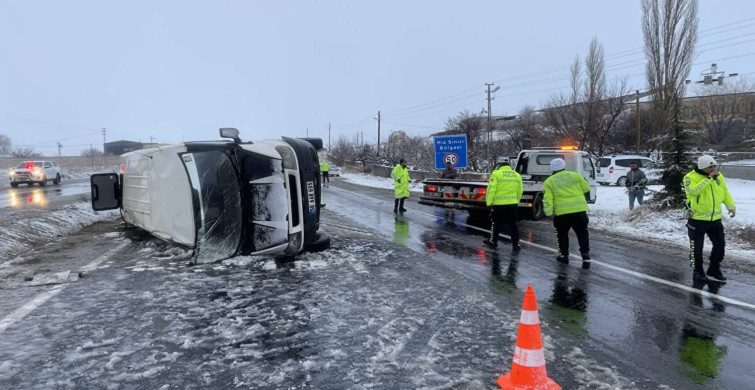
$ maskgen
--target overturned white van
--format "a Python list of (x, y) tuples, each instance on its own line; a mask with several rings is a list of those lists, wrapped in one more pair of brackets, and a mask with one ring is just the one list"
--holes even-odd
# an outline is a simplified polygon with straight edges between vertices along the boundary
[(122, 155), (121, 174), (96, 174), (91, 177), (92, 206), (94, 210), (120, 209), (125, 222), (143, 229), (160, 238), (194, 249), (194, 262), (211, 262), (239, 255), (283, 254), (294, 255), (305, 250), (321, 250), (329, 247), (330, 237), (318, 231), (319, 227), (321, 188), (317, 150), (323, 148), (321, 139), (296, 139), (284, 137), (280, 140), (267, 140), (255, 142), (241, 142), (236, 129), (220, 129), (221, 137), (233, 138), (234, 142), (224, 141), (189, 142), (132, 152)]

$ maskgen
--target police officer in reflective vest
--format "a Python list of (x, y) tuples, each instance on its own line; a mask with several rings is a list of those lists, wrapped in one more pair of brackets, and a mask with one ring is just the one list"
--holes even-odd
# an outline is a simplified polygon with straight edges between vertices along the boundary
[(523, 186), (521, 176), (515, 171), (511, 169), (510, 161), (507, 157), (503, 156), (497, 159), (497, 168), (491, 173), (486, 194), (486, 204), (491, 210), (491, 237), (482, 242), (489, 246), (496, 247), (501, 225), (508, 225), (514, 252), (520, 250), (519, 242), (520, 238), (517, 224), (518, 218), (518, 204), (522, 196), (523, 190)]
[(569, 261), (569, 230), (573, 229), (577, 236), (584, 269), (588, 269), (590, 266), (588, 225), (589, 221), (587, 214), (588, 209), (587, 202), (590, 197), (590, 188), (585, 178), (579, 173), (565, 170), (566, 165), (564, 160), (559, 157), (551, 161), (550, 166), (553, 173), (544, 183), (544, 192), (543, 205), (545, 214), (549, 217), (553, 216), (554, 226), (556, 230), (558, 245), (558, 252), (557, 261), (567, 265)]
[(402, 213), (407, 211), (404, 207), (405, 198), (409, 198), (409, 181), (410, 179), (407, 167), (406, 161), (402, 158), (399, 163), (394, 168), (391, 175), (394, 182), (395, 194), (394, 213), (401, 211)]
[(320, 170), (322, 174), (322, 180), (323, 184), (327, 181), (329, 184), (329, 164), (327, 161), (323, 160), (320, 164)]
[[(726, 279), (721, 272), (720, 265), (724, 258), (725, 248), (725, 239), (722, 221), (722, 203), (726, 205), (730, 217), (735, 218), (736, 210), (734, 201), (726, 186), (724, 176), (717, 170), (717, 163), (713, 157), (708, 155), (702, 155), (697, 162), (697, 168), (686, 175), (683, 180), (686, 198), (686, 204), (691, 213), (687, 225), (690, 242), (690, 262), (694, 270), (693, 279), (704, 281), (712, 280), (725, 283)], [(706, 233), (713, 244), (710, 256), (710, 262), (707, 273), (703, 273), (703, 246)]]

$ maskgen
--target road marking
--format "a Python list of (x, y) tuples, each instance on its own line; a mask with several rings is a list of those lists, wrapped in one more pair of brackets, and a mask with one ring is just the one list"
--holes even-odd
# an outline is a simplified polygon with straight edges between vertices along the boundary
[[(4, 332), (8, 327), (21, 320), (37, 308), (56, 295), (63, 291), (69, 284), (61, 284), (53, 287), (49, 290), (37, 295), (33, 299), (4, 318), (0, 322), (0, 333)], [(107, 260), (114, 254), (129, 245), (129, 242), (125, 242), (107, 252), (92, 262), (88, 264), (81, 269), (83, 271), (90, 271), (95, 269), (98, 265)]]
[[(714, 298), (727, 303), (738, 306), (755, 310), (755, 304), (749, 303), (699, 289), (638, 272), (593, 259), (592, 258), (591, 263), (606, 267), (636, 277), (697, 294), (710, 298)], [(557, 253), (556, 249), (539, 244), (522, 240), (519, 242), (553, 253)], [(490, 230), (468, 225), (462, 222), (457, 222), (456, 224), (475, 230), (490, 234)], [(380, 200), (380, 199), (348, 190), (338, 188), (338, 190), (361, 196), (373, 200)], [(413, 213), (421, 214), (430, 217), (435, 218), (438, 216), (418, 210), (412, 210)], [(570, 254), (571, 258), (582, 261), (581, 256)], [(500, 235), (510, 240), (510, 236), (499, 234)]]

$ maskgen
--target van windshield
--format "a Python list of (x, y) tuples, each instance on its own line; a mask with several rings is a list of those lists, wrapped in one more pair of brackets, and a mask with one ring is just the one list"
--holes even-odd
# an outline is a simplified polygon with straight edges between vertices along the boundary
[(234, 256), (238, 249), (242, 233), (241, 202), (240, 188), (236, 171), (227, 154), (221, 151), (205, 151), (183, 154), (182, 159), (189, 175), (192, 188), (192, 197), (196, 235), (196, 262), (212, 262)]

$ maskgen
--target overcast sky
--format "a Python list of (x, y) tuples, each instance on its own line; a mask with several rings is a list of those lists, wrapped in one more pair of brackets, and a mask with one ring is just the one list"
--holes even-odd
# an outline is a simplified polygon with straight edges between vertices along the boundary
[[(332, 138), (363, 132), (367, 142), (376, 140), (376, 111), (383, 111), (383, 138), (395, 129), (422, 136), (441, 129), (446, 118), (466, 109), (476, 113), (485, 107), (485, 82), (495, 82), (501, 86), (493, 102), (493, 115), (514, 114), (526, 103), (540, 108), (552, 94), (568, 84), (568, 66), (577, 54), (584, 55), (592, 38), (597, 36), (605, 46), (608, 79), (629, 75), (630, 86), (644, 88), (640, 1), (384, 1), (54, 1), (0, 0), (0, 134), (7, 134), (16, 146), (32, 144), (44, 154), (57, 155), (56, 141), (64, 144), (63, 155), (76, 155), (89, 143), (102, 147), (100, 128), (107, 128), (107, 141), (123, 139), (166, 143), (217, 138), (218, 127), (238, 127), (244, 139), (307, 135), (323, 137), (327, 145), (328, 123), (332, 122)], [(699, 55), (690, 77), (695, 78), (715, 60), (723, 71), (746, 74), (755, 71), (755, 3), (751, 0), (700, 0)]]

